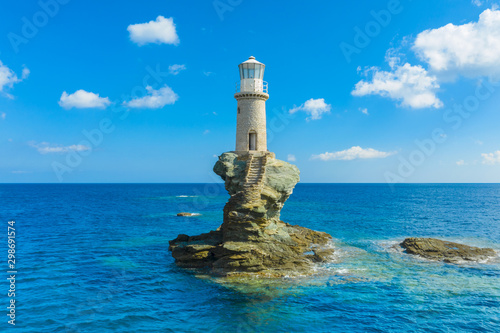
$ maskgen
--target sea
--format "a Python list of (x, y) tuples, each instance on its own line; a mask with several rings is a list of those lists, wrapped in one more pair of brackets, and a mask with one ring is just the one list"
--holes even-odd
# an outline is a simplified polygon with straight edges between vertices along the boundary
[[(299, 183), (282, 210), (281, 220), (331, 234), (336, 251), (332, 261), (318, 266), (313, 276), (266, 279), (261, 278), (229, 279), (211, 277), (204, 272), (177, 268), (168, 249), (168, 241), (180, 234), (196, 235), (216, 229), (222, 222), (222, 208), (229, 197), (222, 184), (0, 184), (0, 275), (0, 332), (348, 332), (500, 332), (500, 260), (497, 256), (479, 263), (450, 264), (425, 260), (404, 253), (398, 244), (408, 237), (432, 237), (500, 251), (500, 184), (403, 184), (392, 186), (384, 184), (305, 184)], [(8, 249), (14, 249), (11, 258), (16, 264), (8, 266)], [(9, 247), (8, 234), (15, 231), (14, 245)], [(177, 217), (178, 212), (198, 213), (191, 217)], [(13, 326), (10, 306), (12, 299), (15, 303)]]

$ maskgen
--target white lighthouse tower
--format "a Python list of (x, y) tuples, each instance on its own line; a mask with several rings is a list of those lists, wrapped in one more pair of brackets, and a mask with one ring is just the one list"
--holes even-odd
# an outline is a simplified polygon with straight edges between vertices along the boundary
[(251, 56), (248, 60), (239, 65), (240, 81), (236, 88), (236, 92), (234, 96), (237, 101), (237, 120), (236, 143), (236, 153), (246, 153), (254, 151), (267, 152), (266, 123), (266, 116), (265, 101), (269, 98), (267, 82), (263, 81), (265, 65), (255, 60), (255, 57)]

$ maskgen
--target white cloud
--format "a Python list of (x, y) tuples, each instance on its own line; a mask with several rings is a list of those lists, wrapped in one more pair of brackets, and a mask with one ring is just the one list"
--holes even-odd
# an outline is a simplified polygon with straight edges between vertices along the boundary
[(140, 98), (136, 98), (123, 104), (131, 108), (148, 108), (152, 109), (161, 108), (168, 104), (174, 104), (178, 100), (179, 96), (169, 87), (166, 85), (158, 90), (154, 90), (151, 86), (147, 86), (146, 88), (148, 95)]
[(436, 77), (430, 76), (424, 68), (418, 65), (413, 66), (406, 62), (403, 66), (397, 64), (393, 61), (390, 61), (391, 71), (382, 71), (378, 68), (374, 67), (370, 68), (367, 73), (373, 72), (372, 77), (370, 82), (362, 80), (357, 83), (351, 94), (355, 96), (378, 95), (400, 101), (401, 106), (405, 106), (413, 108), (423, 108), (430, 107), (439, 108), (444, 105), (436, 96), (435, 92), (439, 87)]
[(30, 70), (28, 68), (24, 67), (23, 66), (22, 75), (21, 81), (22, 80), (26, 79), (29, 75), (30, 74)]
[(500, 11), (487, 9), (480, 14), (478, 22), (473, 22), (461, 25), (448, 24), (442, 27), (421, 32), (416, 38), (413, 49), (421, 59), (429, 64), (431, 70), (446, 78), (452, 78), (458, 75), (473, 77), (488, 76), (492, 78), (500, 78)]
[(203, 71), (203, 75), (204, 75), (208, 77), (214, 74), (213, 72), (205, 71)]
[(178, 45), (180, 41), (176, 31), (176, 27), (173, 21), (173, 18), (166, 18), (160, 15), (156, 19), (155, 21), (150, 21), (146, 23), (128, 25), (127, 30), (129, 31), (131, 40), (141, 46), (150, 43), (163, 44), (171, 44)]
[(303, 111), (310, 116), (306, 120), (316, 120), (321, 119), (323, 114), (328, 114), (331, 110), (331, 104), (326, 104), (324, 98), (315, 99), (311, 98), (301, 105), (293, 108), (288, 111), (292, 114), (299, 111)]
[(368, 115), (369, 115), (369, 113), (367, 109), (368, 108), (359, 108), (359, 112), (360, 110), (363, 114)]
[(183, 64), (173, 64), (175, 65), (171, 65), (168, 67), (169, 71), (170, 74), (175, 75), (179, 74), (181, 71), (186, 69), (186, 66)]
[(482, 163), (485, 164), (492, 165), (496, 164), (500, 164), (500, 150), (493, 153), (485, 153), (481, 154), (482, 158), (483, 158)]
[(333, 160), (347, 160), (362, 159), (385, 158), (393, 155), (397, 152), (386, 152), (378, 151), (374, 149), (370, 148), (365, 149), (358, 146), (354, 146), (346, 150), (335, 152), (326, 152), (322, 154), (312, 156), (312, 159), (319, 159), (324, 161)]
[(0, 116), (2, 119), (3, 120), (7, 119), (6, 118), (6, 113), (4, 112), (3, 111), (0, 115)]
[(483, 141), (479, 140), (474, 140), (474, 143), (478, 145), (483, 145)]
[(295, 162), (296, 160), (296, 159), (295, 155), (291, 154), (288, 154), (287, 159), (287, 160), (291, 162)]
[(210, 130), (206, 129), (203, 133), (205, 135), (210, 133)]
[(464, 160), (460, 160), (456, 162), (457, 167), (458, 166), (462, 166), (466, 165), (465, 161)]
[(97, 94), (80, 89), (72, 94), (68, 94), (65, 90), (62, 94), (58, 103), (62, 107), (66, 109), (77, 108), (98, 108), (103, 109), (110, 105), (111, 103), (108, 97), (99, 97), (99, 94)]
[(72, 145), (68, 146), (54, 145), (49, 144), (51, 143), (45, 142), (38, 143), (34, 142), (29, 142), (30, 146), (37, 149), (39, 153), (43, 154), (54, 153), (65, 153), (73, 151), (86, 151), (92, 149), (88, 146), (84, 145)]
[(12, 95), (5, 92), (5, 88), (12, 88), (15, 83), (18, 83), (25, 79), (29, 76), (30, 72), (26, 67), (23, 69), (21, 78), (18, 77), (16, 73), (6, 66), (0, 61), (0, 92), (4, 93), (8, 98), (13, 98)]

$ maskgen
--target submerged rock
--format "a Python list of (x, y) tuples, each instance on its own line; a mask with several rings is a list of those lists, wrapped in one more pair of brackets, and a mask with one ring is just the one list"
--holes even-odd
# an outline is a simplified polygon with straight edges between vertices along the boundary
[(455, 263), (462, 261), (475, 261), (484, 260), (497, 254), (492, 248), (481, 248), (469, 246), (462, 244), (431, 238), (406, 238), (400, 245), (405, 249), (407, 253), (420, 256), (427, 259)]
[(224, 275), (235, 275), (256, 274), (270, 276), (309, 274), (315, 263), (327, 261), (334, 249), (330, 246), (331, 236), (326, 233), (314, 231), (303, 227), (290, 225), (280, 220), (280, 212), (299, 179), (299, 171), (296, 166), (274, 158), (274, 154), (262, 152), (250, 154), (223, 153), (214, 167), (214, 172), (224, 180), (226, 189), (231, 196), (224, 208), (224, 217), (222, 225), (215, 231), (197, 236), (180, 235), (170, 242), (170, 249), (179, 267), (195, 268), (208, 267), (214, 273)]

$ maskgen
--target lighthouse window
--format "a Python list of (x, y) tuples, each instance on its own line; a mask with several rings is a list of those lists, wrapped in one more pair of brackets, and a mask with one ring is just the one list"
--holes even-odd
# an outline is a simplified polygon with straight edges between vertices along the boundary
[(240, 107), (237, 108), (237, 113), (240, 114)]
[(255, 76), (255, 64), (249, 64), (249, 74), (248, 78), (249, 78), (253, 79)]
[(261, 79), (260, 75), (261, 67), (260, 65), (255, 65), (255, 78), (257, 79)]

